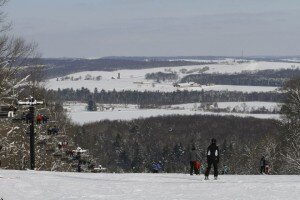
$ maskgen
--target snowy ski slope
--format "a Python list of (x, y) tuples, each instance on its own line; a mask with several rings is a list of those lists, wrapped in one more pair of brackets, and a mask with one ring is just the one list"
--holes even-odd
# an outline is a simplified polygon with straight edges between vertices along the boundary
[(193, 200), (197, 199), (210, 200), (295, 200), (299, 199), (300, 193), (300, 176), (295, 175), (291, 176), (255, 175), (250, 176), (246, 175), (224, 175), (219, 177), (219, 180), (211, 180), (205, 181), (203, 175), (197, 176), (191, 176), (187, 174), (97, 174), (87, 173), (89, 174), (30, 171), (20, 171), (0, 170), (0, 199), (7, 200), (61, 200), (65, 199), (88, 200), (97, 200), (101, 199), (110, 200), (158, 200)]

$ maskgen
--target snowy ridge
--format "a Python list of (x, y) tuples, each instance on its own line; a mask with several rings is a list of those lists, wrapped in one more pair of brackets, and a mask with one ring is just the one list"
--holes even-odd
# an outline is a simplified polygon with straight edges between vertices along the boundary
[[(299, 67), (299, 65), (293, 63), (275, 62), (262, 62), (252, 61), (248, 63), (241, 63), (213, 64), (189, 66), (169, 67), (153, 68), (137, 70), (133, 70), (103, 71), (88, 71), (71, 74), (67, 76), (80, 80), (75, 81), (67, 80), (61, 81), (61, 77), (52, 79), (48, 80), (46, 87), (49, 89), (57, 90), (58, 88), (63, 89), (68, 88), (79, 89), (83, 87), (87, 88), (91, 91), (98, 87), (98, 91), (103, 90), (110, 90), (123, 91), (121, 90), (153, 91), (172, 92), (178, 90), (173, 85), (175, 81), (167, 81), (158, 83), (154, 80), (146, 80), (144, 76), (148, 73), (167, 72), (177, 72), (179, 79), (187, 75), (182, 73), (181, 70), (184, 69), (193, 71), (196, 70), (193, 74), (197, 72), (197, 69), (201, 69), (207, 66), (210, 69), (204, 73), (239, 73), (243, 71), (255, 71), (269, 69), (285, 69)], [(184, 88), (182, 89), (191, 91), (192, 90), (214, 90), (218, 91), (223, 90), (234, 91), (255, 92), (253, 91), (262, 92), (275, 91), (278, 87), (248, 86), (224, 85), (216, 85), (214, 86), (208, 86)], [(101, 77), (99, 81), (93, 80), (84, 80), (88, 75), (94, 78)], [(120, 79), (117, 78), (120, 73)]]
[(231, 199), (240, 200), (263, 200), (270, 199), (295, 200), (299, 198), (300, 192), (300, 176), (284, 176), (262, 175), (254, 175), (250, 176), (246, 175), (229, 175), (219, 176), (219, 180), (212, 180), (204, 181), (204, 176), (191, 176), (187, 174), (92, 174), (66, 173), (31, 171), (18, 171), (0, 170), (0, 198), (7, 200), (29, 199), (32, 200), (82, 199), (86, 200), (107, 199), (115, 200), (119, 199), (128, 200), (143, 199), (147, 200), (162, 199), (184, 199), (227, 200)]

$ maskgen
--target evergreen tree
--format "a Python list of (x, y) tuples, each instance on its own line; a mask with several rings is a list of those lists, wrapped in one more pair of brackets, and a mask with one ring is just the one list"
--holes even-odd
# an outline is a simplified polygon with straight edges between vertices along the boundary
[(87, 110), (90, 111), (97, 111), (97, 107), (94, 99), (90, 97), (87, 104)]

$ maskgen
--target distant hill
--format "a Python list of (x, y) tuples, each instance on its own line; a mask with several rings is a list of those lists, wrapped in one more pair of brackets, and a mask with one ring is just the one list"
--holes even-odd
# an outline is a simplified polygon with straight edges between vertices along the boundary
[(140, 56), (142, 57), (137, 56), (129, 57), (115, 56), (111, 56), (109, 57), (104, 57), (104, 59), (124, 60), (128, 60), (143, 61), (162, 61), (179, 60), (199, 60), (216, 61), (227, 58), (229, 57), (221, 56), (181, 56), (159, 57), (150, 57)]
[(257, 56), (247, 57), (236, 57), (214, 56), (185, 56), (163, 57), (126, 57), (110, 56), (112, 57), (107, 57), (95, 59), (77, 58), (43, 58), (40, 60), (42, 64), (45, 68), (45, 74), (46, 78), (52, 78), (60, 76), (64, 76), (73, 73), (84, 71), (112, 71), (124, 69), (140, 69), (162, 67), (186, 66), (191, 65), (196, 65), (213, 64), (217, 63), (221, 60), (224, 60), (228, 58), (234, 59), (253, 60), (259, 61), (280, 62), (300, 63), (300, 56), (288, 57)]
[(123, 60), (127, 60), (146, 61), (144, 60), (153, 61), (160, 61), (181, 60), (202, 60), (213, 61), (211, 62), (222, 60), (229, 59), (233, 59), (254, 60), (259, 61), (280, 62), (294, 62), (299, 63), (300, 61), (300, 56), (170, 56), (164, 57), (156, 56), (158, 57), (135, 56), (131, 57), (115, 56), (112, 56), (108, 57), (103, 57), (106, 59)]
[(90, 59), (80, 59), (62, 58), (60, 59), (41, 59), (42, 64), (45, 66), (45, 72), (46, 78), (51, 78), (65, 75), (77, 72), (86, 71), (111, 71), (125, 69), (142, 69), (147, 68), (166, 67), (179, 66), (196, 65), (207, 64), (207, 62), (203, 63), (199, 62), (195, 62), (180, 60), (173, 61), (163, 60), (147, 60), (125, 59), (114, 59), (110, 58)]

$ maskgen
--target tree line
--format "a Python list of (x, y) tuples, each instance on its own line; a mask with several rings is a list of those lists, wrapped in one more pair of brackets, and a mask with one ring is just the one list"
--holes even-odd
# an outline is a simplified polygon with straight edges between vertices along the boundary
[(58, 91), (52, 90), (47, 91), (47, 94), (52, 96), (56, 99), (63, 101), (77, 101), (86, 102), (92, 98), (96, 103), (128, 104), (137, 104), (141, 106), (141, 107), (155, 105), (153, 106), (167, 105), (188, 103), (205, 102), (232, 102), (255, 101), (276, 102), (280, 102), (285, 94), (277, 92), (251, 92), (251, 93), (235, 91), (185, 91), (163, 92), (155, 91), (157, 92), (147, 91), (142, 92), (138, 91), (128, 91), (130, 90), (122, 91), (109, 91), (103, 90), (99, 91), (96, 89), (92, 92), (86, 88), (76, 89), (76, 90), (72, 89), (58, 89)]
[(158, 82), (168, 80), (177, 80), (178, 78), (178, 77), (177, 73), (173, 73), (173, 72), (171, 73), (158, 72), (154, 73), (147, 73), (145, 76), (145, 77), (148, 81), (149, 79), (156, 80)]
[(297, 67), (297, 69), (293, 69), (271, 70), (264, 70), (253, 73), (254, 72), (246, 72), (231, 74), (223, 74), (219, 73), (209, 74), (194, 74), (183, 77), (180, 82), (184, 83), (185, 82), (195, 82), (199, 84), (206, 85), (212, 84), (223, 85), (236, 85), (259, 86), (267, 86), (282, 87), (286, 81), (290, 79), (295, 77), (300, 76), (300, 71)]

